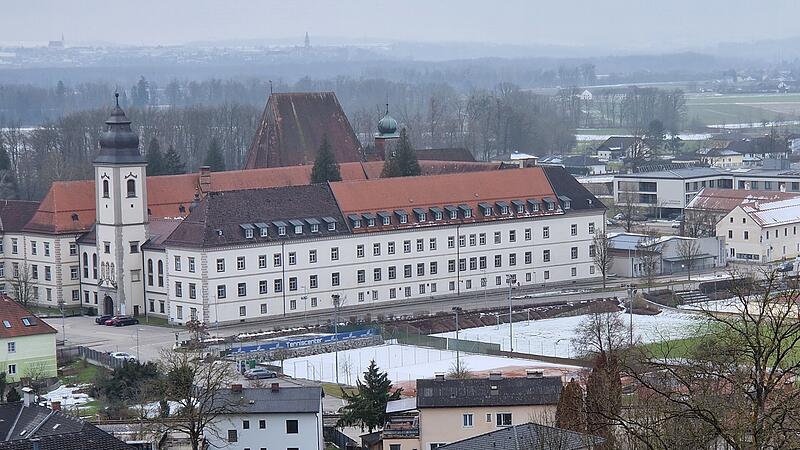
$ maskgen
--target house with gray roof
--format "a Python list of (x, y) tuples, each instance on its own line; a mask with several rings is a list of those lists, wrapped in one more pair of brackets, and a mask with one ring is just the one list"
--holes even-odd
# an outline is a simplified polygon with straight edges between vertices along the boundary
[(240, 384), (234, 384), (227, 390), (219, 392), (216, 400), (228, 406), (230, 412), (220, 415), (204, 432), (206, 442), (209, 448), (245, 448), (256, 449), (264, 447), (286, 449), (293, 448), (315, 450), (324, 450), (322, 406), (323, 392), (319, 386), (286, 387), (274, 382), (268, 388), (245, 388)]

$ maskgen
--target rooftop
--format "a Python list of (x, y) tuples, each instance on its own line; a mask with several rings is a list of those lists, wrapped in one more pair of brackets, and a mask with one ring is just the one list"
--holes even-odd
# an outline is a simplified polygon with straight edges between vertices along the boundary
[(763, 201), (773, 201), (800, 197), (800, 193), (795, 193), (776, 191), (753, 190), (737, 189), (721, 189), (705, 188), (696, 195), (686, 207), (687, 210), (695, 210), (710, 211), (722, 213), (728, 213), (737, 206), (743, 203), (748, 203), (756, 200)]
[(594, 449), (599, 444), (603, 442), (602, 438), (567, 430), (531, 423), (515, 425), (453, 443), (439, 448), (450, 450), (484, 450), (488, 449), (497, 450), (544, 449), (575, 450)]
[(32, 218), (39, 206), (39, 202), (16, 200), (0, 200), (0, 232), (8, 233), (9, 232), (19, 232), (30, 219)]
[(319, 413), (321, 408), (321, 400), (324, 396), (322, 388), (317, 386), (305, 386), (301, 387), (279, 387), (275, 389), (270, 387), (262, 388), (243, 388), (239, 390), (229, 389), (219, 392), (218, 400), (234, 405), (231, 409), (237, 414), (302, 413)]
[(791, 223), (795, 223), (800, 221), (800, 197), (770, 202), (762, 202), (756, 201), (740, 205), (742, 210), (750, 216), (755, 222), (761, 226), (772, 226)]
[(58, 332), (49, 325), (38, 318), (18, 303), (6, 295), (0, 294), (0, 339), (12, 338), (24, 336), (29, 336), (43, 334), (54, 334)]
[(557, 405), (562, 388), (561, 377), (521, 378), (503, 378), (495, 379), (489, 378), (461, 379), (423, 379), (417, 380), (417, 408), (441, 408), (530, 405)]

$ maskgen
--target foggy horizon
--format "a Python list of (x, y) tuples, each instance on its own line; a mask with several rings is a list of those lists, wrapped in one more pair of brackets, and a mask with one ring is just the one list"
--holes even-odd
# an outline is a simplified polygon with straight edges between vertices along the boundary
[(679, 0), (661, 5), (621, 0), (594, 2), (583, 0), (557, 4), (513, 0), (498, 4), (469, 0), (430, 3), (417, 0), (402, 2), (354, 0), (334, 3), (307, 1), (285, 2), (267, 1), (236, 5), (208, 0), (159, 2), (155, 0), (110, 4), (96, 0), (66, 3), (53, 0), (14, 1), (5, 6), (0, 22), (0, 42), (9, 45), (60, 39), (63, 33), (67, 42), (118, 45), (182, 45), (201, 42), (271, 41), (301, 42), (306, 31), (318, 43), (450, 43), (511, 45), (524, 47), (553, 46), (602, 49), (610, 52), (641, 51), (669, 52), (710, 48), (722, 43), (743, 43), (800, 37), (791, 20), (775, 20), (776, 10), (784, 17), (800, 14), (800, 2), (777, 0), (760, 3), (741, 1), (705, 0), (700, 6), (689, 0)]

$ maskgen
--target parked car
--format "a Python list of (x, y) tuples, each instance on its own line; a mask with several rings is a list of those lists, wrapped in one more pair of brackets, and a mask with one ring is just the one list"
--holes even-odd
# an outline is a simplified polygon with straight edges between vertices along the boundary
[(113, 352), (109, 354), (111, 355), (110, 356), (115, 359), (125, 361), (134, 362), (136, 361), (136, 357), (128, 353), (124, 352)]
[(619, 213), (613, 216), (614, 221), (615, 220), (623, 220), (625, 218), (624, 214), (620, 213)]
[(670, 228), (677, 229), (681, 227), (681, 222), (679, 221), (673, 221)]
[(121, 327), (120, 326), (134, 325), (139, 324), (139, 320), (132, 317), (126, 316), (116, 316), (108, 321), (105, 325)]
[(96, 324), (101, 325), (105, 325), (107, 321), (112, 319), (114, 315), (110, 315), (106, 314), (107, 315), (102, 315), (96, 318), (95, 319)]
[(246, 370), (243, 376), (247, 379), (261, 379), (276, 378), (278, 373), (272, 371), (265, 368), (257, 367), (255, 368)]
[(790, 261), (788, 261), (783, 263), (775, 270), (778, 272), (787, 273), (785, 272), (790, 272), (795, 269), (794, 268), (794, 263)]

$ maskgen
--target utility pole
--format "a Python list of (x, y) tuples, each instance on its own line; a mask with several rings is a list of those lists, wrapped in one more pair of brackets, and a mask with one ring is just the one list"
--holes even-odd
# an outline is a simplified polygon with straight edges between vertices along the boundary
[(459, 314), (462, 310), (462, 308), (457, 306), (452, 308), (455, 314), (456, 336), (456, 366), (457, 372), (461, 373), (460, 356), (459, 333)]
[[(332, 294), (332, 300), (335, 312), (334, 321), (334, 331), (335, 335), (338, 335), (338, 316), (340, 301), (340, 294)], [(338, 352), (338, 347), (334, 341), (335, 355), (335, 380), (337, 385), (339, 385), (339, 375)]]
[(506, 281), (508, 285), (509, 316), (509, 327), (510, 347), (510, 351), (513, 352), (513, 318), (512, 289), (512, 285), (515, 281), (516, 277), (512, 274), (506, 274)]

